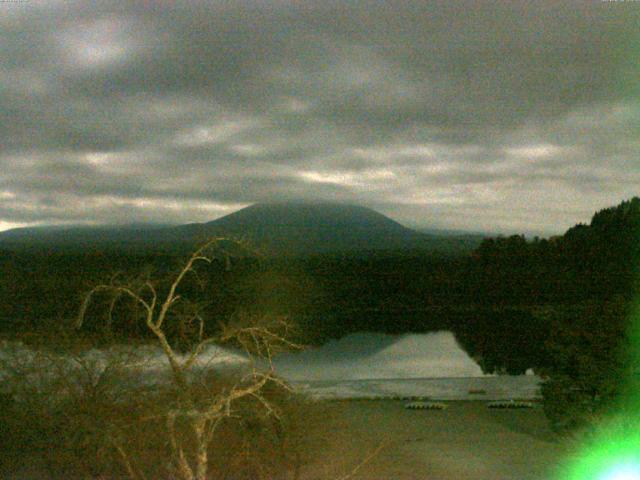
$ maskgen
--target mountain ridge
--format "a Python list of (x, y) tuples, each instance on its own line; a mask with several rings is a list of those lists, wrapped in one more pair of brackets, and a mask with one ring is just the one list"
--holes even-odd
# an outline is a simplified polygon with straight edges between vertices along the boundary
[(370, 208), (352, 204), (321, 201), (257, 203), (212, 221), (171, 226), (144, 224), (81, 226), (25, 227), (0, 232), (0, 248), (122, 248), (148, 250), (157, 249), (188, 248), (213, 236), (229, 236), (245, 239), (267, 253), (279, 255), (295, 255), (319, 253), (419, 249), (443, 250), (472, 248), (479, 240), (453, 236), (455, 242), (448, 244), (449, 237), (431, 235), (413, 230)]

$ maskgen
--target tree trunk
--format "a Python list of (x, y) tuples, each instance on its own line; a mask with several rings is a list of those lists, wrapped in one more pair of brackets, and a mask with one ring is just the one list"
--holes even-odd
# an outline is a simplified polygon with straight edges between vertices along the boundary
[(197, 442), (196, 463), (196, 480), (207, 480), (208, 460), (208, 448), (207, 435), (205, 435), (206, 420), (202, 419), (196, 419), (194, 422), (194, 428)]

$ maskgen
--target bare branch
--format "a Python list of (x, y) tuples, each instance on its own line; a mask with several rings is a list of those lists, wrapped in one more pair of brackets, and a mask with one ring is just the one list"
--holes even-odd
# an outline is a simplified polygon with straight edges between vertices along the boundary
[(198, 261), (204, 261), (211, 264), (212, 259), (202, 254), (204, 251), (224, 239), (216, 237), (207, 242), (194, 252), (186, 264), (179, 273), (172, 284), (155, 323), (157, 328), (161, 328), (166, 316), (168, 310), (174, 302), (176, 297), (175, 293), (178, 286), (182, 281), (187, 272), (192, 270), (194, 263)]
[[(181, 408), (170, 410), (166, 416), (166, 426), (173, 455), (176, 476), (182, 480), (206, 480), (209, 465), (208, 448), (217, 427), (223, 419), (235, 416), (232, 407), (238, 400), (248, 397), (255, 399), (269, 414), (280, 420), (280, 413), (264, 394), (263, 387), (272, 382), (290, 391), (291, 387), (273, 373), (272, 355), (283, 349), (298, 349), (303, 347), (286, 338), (291, 326), (283, 319), (273, 319), (269, 317), (245, 317), (241, 315), (240, 320), (251, 320), (249, 325), (221, 325), (221, 336), (214, 338), (205, 338), (205, 325), (198, 305), (185, 302), (178, 314), (172, 317), (188, 327), (197, 327), (197, 331), (189, 329), (189, 338), (197, 336), (197, 343), (185, 360), (172, 349), (163, 326), (172, 308), (181, 297), (177, 292), (185, 276), (191, 271), (200, 284), (200, 279), (193, 267), (200, 262), (211, 263), (216, 256), (207, 254), (208, 249), (227, 239), (223, 238), (212, 238), (193, 253), (175, 277), (163, 299), (159, 298), (157, 290), (149, 279), (139, 279), (133, 287), (112, 284), (96, 286), (86, 295), (81, 306), (76, 326), (81, 327), (94, 294), (102, 292), (114, 293), (108, 311), (110, 319), (121, 295), (127, 295), (146, 310), (145, 321), (148, 329), (155, 336), (168, 360), (175, 384), (180, 392), (178, 402)], [(236, 341), (244, 348), (251, 360), (252, 370), (229, 389), (221, 392), (203, 406), (193, 392), (188, 374), (206, 347), (212, 343)], [(179, 418), (181, 427), (188, 427), (195, 438), (195, 445), (181, 444), (175, 427)], [(137, 475), (121, 444), (114, 446), (120, 455), (127, 472), (134, 479)], [(268, 370), (264, 372), (257, 369), (257, 359), (265, 359), (268, 363)], [(223, 249), (225, 267), (229, 268), (232, 254)]]
[(259, 392), (256, 392), (249, 395), (259, 401), (267, 411), (267, 415), (273, 415), (276, 419), (281, 420), (281, 415), (277, 411)]
[(88, 308), (94, 295), (100, 292), (112, 292), (115, 294), (125, 294), (129, 296), (139, 303), (149, 312), (151, 309), (150, 305), (140, 296), (134, 292), (129, 288), (120, 286), (106, 285), (102, 284), (95, 287), (90, 291), (88, 293), (83, 300), (75, 326), (77, 328), (81, 328), (83, 324)]
[(186, 361), (182, 365), (182, 369), (186, 370), (190, 369), (193, 365), (206, 346), (216, 342), (218, 340), (214, 338), (208, 338), (208, 339), (201, 341), (190, 354)]
[(206, 418), (211, 419), (216, 419), (221, 413), (225, 411), (229, 412), (231, 404), (235, 401), (246, 396), (253, 394), (263, 388), (272, 377), (270, 374), (258, 374), (252, 375), (255, 381), (244, 388), (239, 386), (244, 382), (242, 380), (232, 388), (230, 392), (220, 397), (215, 401), (203, 412), (198, 412), (198, 415), (202, 415)]
[(151, 303), (150, 308), (151, 311), (155, 310), (155, 308), (157, 300), (157, 293), (153, 285), (149, 280), (145, 284), (152, 294), (152, 299)]
[(339, 480), (348, 480), (354, 477), (361, 468), (372, 460), (384, 447), (386, 443), (382, 443), (368, 455), (357, 465), (347, 474), (339, 478)]
[(123, 464), (129, 476), (132, 480), (136, 480), (140, 479), (142, 480), (146, 480), (146, 477), (142, 471), (136, 472), (134, 468), (128, 455), (122, 446), (121, 443), (114, 440), (112, 440), (112, 444), (118, 453)]
[(78, 316), (76, 320), (75, 327), (80, 329), (84, 321), (85, 316), (92, 299), (93, 295), (98, 292), (103, 291), (109, 290), (113, 287), (105, 285), (95, 287), (86, 294), (81, 305)]
[(120, 297), (120, 293), (115, 293), (112, 298), (109, 305), (107, 316), (107, 328), (109, 332), (111, 332), (113, 323), (113, 312), (118, 301)]
[(181, 479), (186, 480), (192, 480), (194, 477), (193, 471), (188, 462), (184, 453), (182, 446), (178, 444), (175, 429), (176, 412), (169, 412), (167, 419), (167, 429), (169, 433), (170, 442), (174, 453), (177, 457), (178, 474)]

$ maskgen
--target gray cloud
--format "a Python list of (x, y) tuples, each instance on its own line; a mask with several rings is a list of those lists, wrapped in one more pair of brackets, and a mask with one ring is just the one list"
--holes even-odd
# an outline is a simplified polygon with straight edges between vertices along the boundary
[(238, 2), (179, 2), (175, 6), (137, 2), (12, 2), (0, 5), (0, 228), (33, 222), (206, 221), (252, 202), (286, 198), (330, 198), (372, 206), (408, 224), (496, 231), (559, 232), (601, 208), (639, 193), (640, 106), (637, 87), (640, 7), (632, 2), (442, 2), (438, 1)]

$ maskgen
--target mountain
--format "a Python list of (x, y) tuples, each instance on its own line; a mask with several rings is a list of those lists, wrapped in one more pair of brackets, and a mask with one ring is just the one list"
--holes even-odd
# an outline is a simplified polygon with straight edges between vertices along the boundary
[(256, 204), (209, 223), (176, 227), (176, 231), (183, 232), (203, 238), (213, 235), (226, 235), (245, 238), (250, 242), (267, 251), (287, 254), (316, 253), (409, 248), (417, 246), (427, 237), (406, 227), (375, 211), (361, 206), (323, 202), (289, 202)]
[(190, 248), (212, 236), (227, 236), (244, 239), (266, 253), (298, 255), (316, 253), (417, 249), (425, 249), (448, 253), (455, 253), (471, 251), (480, 242), (456, 236), (429, 235), (405, 227), (393, 220), (371, 209), (360, 206), (328, 202), (273, 202), (253, 205), (211, 222), (171, 226), (132, 225), (127, 226), (73, 227), (36, 227), (15, 229), (0, 233), (0, 248), (105, 248), (147, 250), (164, 250)]

